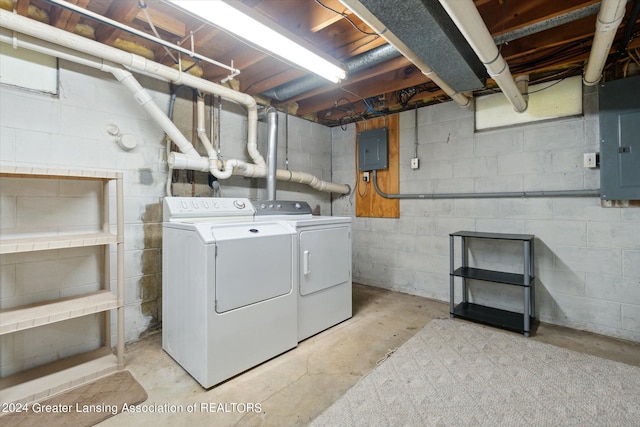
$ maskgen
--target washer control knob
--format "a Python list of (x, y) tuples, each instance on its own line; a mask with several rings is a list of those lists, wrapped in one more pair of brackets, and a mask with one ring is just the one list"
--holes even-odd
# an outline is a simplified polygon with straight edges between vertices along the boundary
[(244, 209), (246, 206), (244, 202), (240, 200), (235, 200), (233, 203), (234, 206), (239, 209)]
[(194, 209), (198, 209), (199, 207), (198, 202), (194, 200), (193, 199), (192, 204), (194, 208)]
[(187, 209), (188, 207), (188, 205), (186, 201), (181, 201), (181, 204), (184, 209)]
[(295, 209), (301, 209), (302, 207), (303, 206), (299, 203), (297, 201), (294, 205)]

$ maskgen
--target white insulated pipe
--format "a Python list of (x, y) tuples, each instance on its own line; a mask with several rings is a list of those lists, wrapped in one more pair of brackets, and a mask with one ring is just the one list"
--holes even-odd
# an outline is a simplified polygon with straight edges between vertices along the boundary
[[(292, 182), (307, 185), (319, 191), (341, 194), (348, 194), (352, 191), (349, 186), (345, 184), (338, 184), (322, 180), (311, 174), (298, 171), (293, 171), (282, 169), (276, 169), (276, 180)], [(252, 178), (263, 178), (267, 176), (267, 168), (247, 163), (237, 159), (232, 159), (225, 162), (225, 171), (229, 168), (234, 169), (232, 174)], [(208, 162), (206, 158), (196, 159), (185, 155), (181, 153), (174, 152), (170, 154), (169, 162), (175, 169), (190, 169), (204, 172), (208, 171)]]
[(527, 109), (527, 102), (516, 85), (506, 62), (500, 53), (487, 27), (472, 0), (439, 0), (442, 5), (467, 41), (486, 68), (490, 77), (496, 82), (516, 112), (521, 113)]
[[(68, 2), (63, 0), (46, 0), (47, 2), (81, 15), (88, 17), (100, 23), (105, 24), (141, 38), (151, 41), (162, 46), (166, 49), (173, 49), (192, 58), (197, 61), (203, 61), (224, 69), (231, 71), (231, 75), (224, 80), (232, 78), (240, 74), (240, 70), (198, 54), (183, 47), (166, 41), (157, 36), (153, 36), (144, 32), (123, 24), (119, 22), (98, 14), (87, 9)], [(145, 5), (142, 9), (148, 19), (148, 13)]]
[(125, 87), (134, 97), (143, 109), (150, 115), (185, 154), (190, 159), (199, 159), (200, 155), (189, 142), (168, 118), (148, 93), (133, 77), (131, 73), (115, 65), (96, 58), (92, 58), (88, 56), (81, 56), (65, 48), (56, 47), (50, 48), (42, 46), (42, 42), (36, 39), (35, 43), (28, 40), (29, 36), (23, 36), (18, 40), (14, 40), (12, 36), (7, 34), (7, 30), (0, 31), (0, 42), (9, 43), (15, 43), (17, 47), (21, 47), (30, 50), (51, 56), (53, 56), (113, 74), (116, 79), (122, 83)]
[(201, 156), (193, 146), (184, 136), (168, 117), (153, 100), (151, 96), (146, 89), (144, 89), (130, 72), (119, 67), (114, 64), (108, 64), (105, 62), (100, 70), (110, 72), (133, 96), (138, 103), (155, 121), (174, 142), (183, 153), (189, 157), (199, 159)]
[[(127, 52), (71, 33), (7, 11), (0, 9), (0, 26), (41, 40), (79, 52), (114, 63), (119, 64), (131, 69), (170, 81), (176, 84), (192, 87), (207, 93), (215, 94), (245, 106), (248, 111), (248, 136), (247, 149), (251, 158), (257, 166), (266, 163), (257, 149), (257, 127), (258, 117), (256, 100), (251, 96), (205, 80), (173, 68), (148, 60), (142, 56)], [(64, 58), (74, 62), (78, 62), (72, 58)]]
[(0, 30), (0, 42), (10, 44), (47, 55), (56, 57), (106, 72), (111, 73), (134, 97), (140, 105), (160, 126), (188, 158), (200, 158), (199, 154), (188, 140), (182, 134), (154, 101), (147, 91), (138, 83), (130, 72), (121, 68), (116, 65), (89, 55), (80, 55), (71, 49), (54, 45), (29, 36), (22, 36), (18, 39), (13, 37), (9, 30), (4, 29)]
[(461, 93), (457, 92), (438, 76), (436, 72), (433, 70), (412, 51), (364, 6), (357, 0), (339, 0), (366, 24), (383, 38), (419, 69), (425, 75), (446, 93), (448, 96), (462, 107), (469, 107), (471, 104), (471, 98)]
[[(217, 95), (245, 106), (248, 112), (247, 150), (254, 164), (235, 159), (227, 160), (224, 164), (224, 174), (230, 173), (250, 177), (266, 177), (266, 162), (257, 149), (257, 130), (258, 120), (257, 103), (252, 96), (239, 92), (149, 60), (133, 53), (129, 53), (10, 12), (0, 9), (0, 42), (38, 52), (111, 73), (132, 93), (138, 102), (162, 128), (183, 153), (170, 153), (168, 160), (170, 168), (196, 170), (205, 172), (211, 171), (209, 158), (200, 156), (192, 145), (182, 134), (129, 72), (116, 66), (118, 64), (158, 78), (195, 88), (203, 92)], [(350, 186), (325, 182), (309, 174), (295, 171), (293, 177), (287, 175), (277, 179), (282, 179), (307, 184), (317, 189), (343, 194), (349, 194)], [(220, 167), (216, 159), (216, 171)], [(20, 33), (19, 39), (16, 33)]]
[(602, 0), (600, 10), (597, 16), (596, 29), (592, 46), (583, 78), (583, 83), (588, 86), (596, 85), (599, 82), (618, 28), (624, 18), (627, 0)]
[(348, 194), (352, 191), (349, 186), (345, 184), (338, 184), (322, 180), (311, 174), (297, 171), (292, 171), (281, 169), (277, 169), (276, 174), (276, 178), (279, 180), (299, 183), (307, 185), (319, 191), (336, 193), (341, 194)]

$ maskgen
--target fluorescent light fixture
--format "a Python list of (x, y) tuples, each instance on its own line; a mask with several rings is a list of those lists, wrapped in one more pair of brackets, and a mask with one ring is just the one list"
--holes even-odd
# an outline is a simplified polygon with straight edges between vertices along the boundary
[(211, 1), (193, 0), (167, 0), (167, 1), (199, 18), (209, 22), (269, 51), (287, 61), (297, 65), (334, 83), (338, 83), (346, 77), (346, 71), (339, 63), (323, 53), (314, 52), (312, 46), (290, 33), (273, 22), (268, 22), (266, 18), (260, 17), (250, 8), (238, 1), (229, 1), (215, 0)]

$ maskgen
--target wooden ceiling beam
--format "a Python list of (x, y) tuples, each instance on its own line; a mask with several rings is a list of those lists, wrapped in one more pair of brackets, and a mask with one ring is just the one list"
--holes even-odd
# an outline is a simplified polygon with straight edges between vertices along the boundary
[[(502, 47), (502, 54), (506, 58), (526, 55), (536, 50), (541, 50), (566, 45), (584, 40), (592, 40), (595, 29), (595, 18), (588, 17), (567, 25), (553, 29), (548, 30), (526, 37), (513, 41)], [(590, 42), (589, 46), (585, 46), (585, 50), (590, 48)]]
[[(61, 8), (53, 8), (50, 17), (50, 24), (58, 28), (60, 28), (70, 32), (74, 32), (77, 24), (80, 22), (80, 15), (69, 10)], [(86, 9), (91, 0), (66, 0), (70, 3)]]
[(28, 11), (30, 4), (30, 0), (18, 0), (16, 6), (15, 5), (16, 11), (19, 15), (26, 16), (28, 15)]
[(351, 10), (347, 8), (338, 0), (322, 0), (322, 4), (343, 14), (341, 15), (319, 5), (309, 13), (309, 27), (311, 32), (318, 32), (345, 18), (343, 15), (352, 15)]
[(286, 69), (280, 72), (253, 83), (245, 82), (245, 89), (241, 84), (241, 90), (251, 95), (257, 95), (268, 90), (286, 83), (290, 82), (307, 74), (306, 72), (292, 67), (287, 67)]
[[(111, 2), (111, 3), (104, 15), (109, 18), (118, 22), (128, 25), (135, 19), (139, 11), (137, 1), (120, 1), (116, 0)], [(119, 36), (121, 30), (107, 25), (101, 24), (96, 30), (96, 39), (105, 44), (111, 45)]]
[[(361, 83), (371, 86), (377, 86), (379, 77), (389, 73), (405, 73), (407, 67), (413, 67), (409, 60), (401, 56), (385, 62), (368, 70), (356, 74), (350, 77), (338, 86), (342, 87), (346, 87)], [(324, 93), (335, 90), (335, 85), (328, 84), (323, 86), (293, 97), (285, 101), (288, 102), (300, 102), (307, 99), (314, 98)]]
[[(235, 55), (232, 51), (228, 55), (222, 56), (212, 56), (205, 52), (198, 52), (229, 66), (233, 61), (233, 66), (242, 72), (236, 79), (241, 82), (241, 86), (246, 87), (256, 81), (253, 76), (255, 71), (253, 67), (260, 67), (268, 69), (272, 65), (265, 63), (261, 63), (271, 57), (261, 52), (250, 49), (235, 50)], [(229, 75), (229, 71), (223, 69), (210, 64), (202, 63), (206, 70), (205, 78), (212, 81), (219, 81)]]
[(530, 0), (526, 1), (510, 1), (500, 4), (494, 1), (486, 3), (479, 11), (489, 31), (494, 35), (506, 33), (532, 24), (546, 21), (576, 10), (592, 5), (599, 2), (599, 0), (568, 0), (558, 1), (536, 0)]
[(299, 101), (298, 115), (303, 115), (332, 108), (338, 99), (345, 98), (352, 102), (356, 102), (361, 99), (380, 95), (380, 94), (392, 92), (409, 87), (420, 85), (431, 81), (414, 67), (413, 72), (407, 74), (404, 69), (400, 70), (395, 70), (377, 77), (375, 86), (365, 81), (335, 89), (307, 100)]
[[(185, 23), (174, 17), (151, 8), (147, 7), (146, 10), (153, 24), (157, 29), (161, 29), (179, 38), (183, 38), (187, 35)], [(139, 10), (134, 19), (148, 26), (148, 20), (143, 10)]]

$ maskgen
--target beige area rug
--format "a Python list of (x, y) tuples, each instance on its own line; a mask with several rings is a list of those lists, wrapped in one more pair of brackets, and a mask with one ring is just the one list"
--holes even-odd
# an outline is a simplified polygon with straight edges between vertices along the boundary
[(0, 424), (4, 427), (22, 426), (37, 427), (77, 427), (92, 426), (120, 412), (125, 404), (130, 406), (139, 404), (147, 399), (147, 393), (129, 371), (119, 371), (115, 373), (36, 403), (29, 404), (26, 412), (6, 414), (0, 417)]
[(432, 321), (369, 374), (363, 378), (342, 397), (312, 422), (313, 426), (590, 426), (637, 426), (640, 419), (640, 368), (587, 355), (531, 340), (519, 335), (454, 319), (437, 319)]

